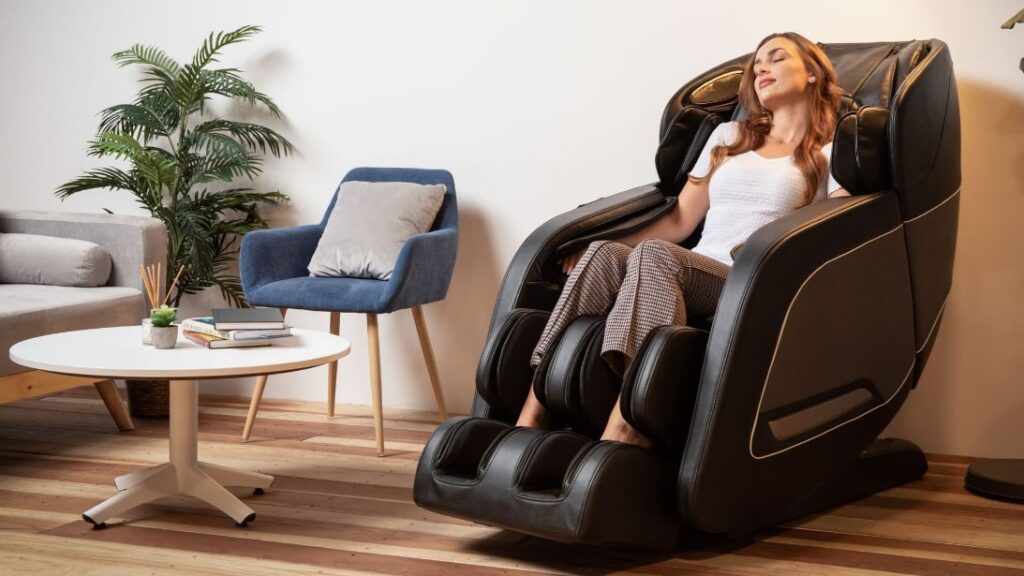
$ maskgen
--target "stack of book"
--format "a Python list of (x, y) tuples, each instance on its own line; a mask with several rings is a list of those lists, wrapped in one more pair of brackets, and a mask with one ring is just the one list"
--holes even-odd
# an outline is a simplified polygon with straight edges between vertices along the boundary
[(273, 341), (291, 337), (291, 329), (285, 323), (279, 310), (272, 308), (218, 308), (213, 310), (213, 316), (191, 318), (184, 320), (180, 325), (185, 337), (196, 344), (209, 348), (227, 348), (269, 346)]

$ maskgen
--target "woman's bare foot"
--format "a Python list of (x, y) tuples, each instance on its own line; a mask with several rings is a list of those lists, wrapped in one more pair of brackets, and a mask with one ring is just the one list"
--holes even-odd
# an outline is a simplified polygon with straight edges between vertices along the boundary
[(517, 427), (521, 427), (543, 429), (546, 425), (546, 418), (529, 417), (523, 414), (521, 414), (515, 425)]
[(515, 425), (519, 427), (540, 428), (544, 428), (547, 423), (547, 414), (546, 407), (543, 406), (536, 397), (532, 385), (518, 419)]
[(607, 440), (615, 441), (632, 444), (649, 449), (653, 447), (653, 442), (630, 425), (622, 416), (618, 400), (613, 408), (604, 432), (600, 438), (602, 441)]
[(617, 426), (613, 429), (607, 428), (601, 438), (601, 440), (609, 440), (632, 444), (648, 449), (653, 448), (653, 442), (630, 425), (623, 420), (621, 426)]

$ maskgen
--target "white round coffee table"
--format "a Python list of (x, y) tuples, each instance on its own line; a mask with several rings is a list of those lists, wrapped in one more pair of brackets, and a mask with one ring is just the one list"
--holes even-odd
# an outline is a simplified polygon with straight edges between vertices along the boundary
[(279, 340), (267, 347), (208, 349), (192, 343), (180, 335), (175, 349), (159, 350), (141, 343), (141, 326), (130, 326), (57, 333), (19, 342), (10, 348), (10, 360), (28, 367), (62, 374), (139, 379), (169, 379), (170, 386), (169, 461), (148, 469), (118, 477), (114, 481), (118, 493), (85, 512), (82, 517), (96, 527), (104, 527), (106, 520), (153, 500), (178, 494), (190, 495), (220, 509), (242, 527), (255, 518), (254, 511), (226, 489), (224, 485), (253, 488), (258, 493), (272, 485), (273, 476), (198, 461), (198, 379), (260, 375), (294, 371), (320, 365), (340, 359), (349, 353), (350, 345), (346, 339), (326, 333), (293, 328), (293, 337)]

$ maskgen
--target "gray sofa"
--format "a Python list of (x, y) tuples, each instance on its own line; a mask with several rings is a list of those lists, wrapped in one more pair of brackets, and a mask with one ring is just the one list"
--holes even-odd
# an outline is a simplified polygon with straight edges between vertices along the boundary
[[(9, 280), (13, 268), (15, 277), (31, 275), (30, 283), (0, 283), (0, 382), (0, 403), (38, 396), (85, 384), (95, 385), (119, 427), (130, 430), (132, 425), (112, 381), (44, 373), (18, 365), (10, 360), (7, 351), (18, 341), (50, 333), (139, 323), (148, 311), (139, 266), (166, 262), (167, 233), (162, 222), (153, 218), (136, 216), (38, 211), (0, 211), (0, 241), (0, 268)], [(60, 241), (20, 236), (20, 233), (88, 241), (99, 246), (94, 252), (109, 254), (109, 275), (104, 284), (95, 286), (46, 285), (49, 278), (73, 275), (73, 255), (64, 255), (50, 246), (44, 249), (39, 245)], [(45, 253), (49, 249), (49, 257), (41, 259), (36, 255), (39, 250)], [(98, 279), (106, 270), (90, 271)]]

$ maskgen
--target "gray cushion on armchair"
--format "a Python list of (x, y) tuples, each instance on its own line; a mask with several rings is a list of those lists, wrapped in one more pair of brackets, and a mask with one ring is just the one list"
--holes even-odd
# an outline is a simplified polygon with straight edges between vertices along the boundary
[(383, 182), (409, 182), (428, 185), (443, 184), (446, 191), (439, 211), (429, 231), (411, 236), (402, 247), (389, 280), (335, 277), (311, 277), (307, 268), (338, 198), (336, 193), (319, 224), (266, 230), (256, 230), (245, 235), (239, 256), (240, 274), (246, 297), (252, 305), (309, 310), (386, 313), (444, 299), (448, 290), (456, 259), (458, 241), (457, 204), (454, 180), (449, 171), (408, 168), (359, 167), (350, 171), (342, 181)]
[(366, 278), (389, 280), (401, 249), (410, 237), (427, 232), (431, 227), (444, 198), (446, 187), (442, 184), (422, 184), (407, 182), (380, 182), (346, 181), (340, 185), (336, 202), (308, 267), (311, 276)]

